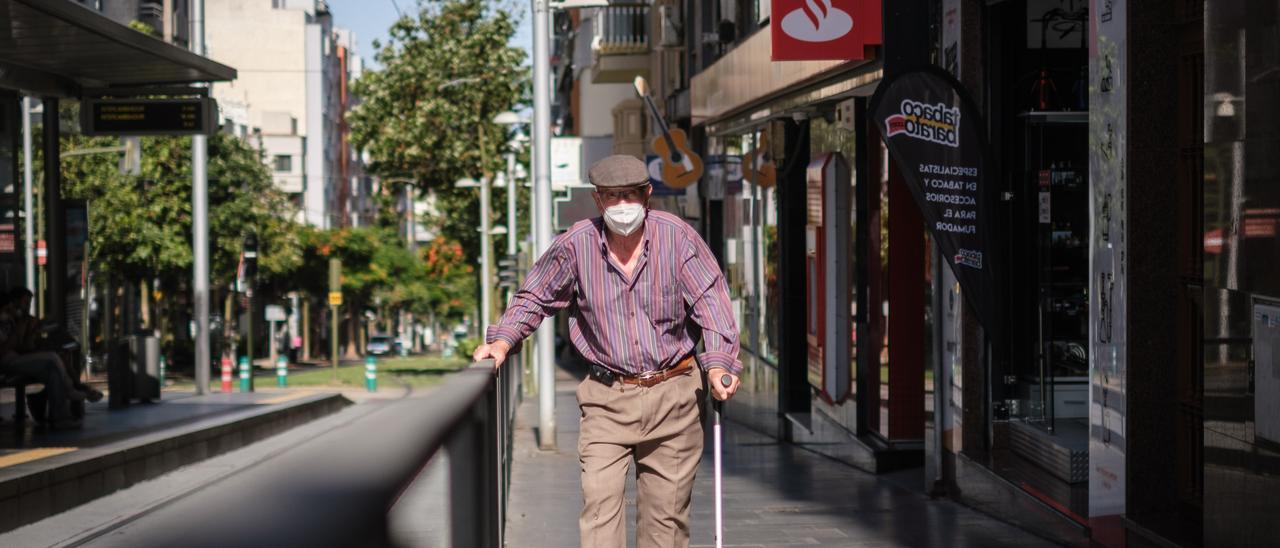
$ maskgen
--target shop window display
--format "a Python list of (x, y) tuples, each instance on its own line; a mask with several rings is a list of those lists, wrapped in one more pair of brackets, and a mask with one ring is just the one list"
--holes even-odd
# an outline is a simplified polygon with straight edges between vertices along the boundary
[[(851, 166), (857, 154), (856, 136), (854, 132), (820, 118), (809, 120), (811, 160), (818, 159), (832, 153), (839, 153)], [(818, 399), (814, 400), (815, 409), (827, 415), (850, 431), (856, 430), (856, 389), (857, 353), (856, 322), (850, 321), (848, 361), (849, 394), (842, 403), (831, 403)], [(860, 285), (853, 279), (859, 257), (853, 252), (857, 229), (857, 208), (850, 205), (848, 242), (839, 247), (848, 250), (849, 293), (846, 300), (851, 318), (857, 318), (857, 293)], [(848, 196), (853, 197), (855, 179), (851, 170), (846, 181), (841, 182), (849, 187)], [(818, 283), (816, 279), (811, 279), (806, 282), (812, 288)]]
[(1205, 4), (1203, 218), (1203, 428), (1203, 480), (1204, 536), (1223, 545), (1259, 545), (1274, 542), (1280, 532), (1275, 519), (1274, 496), (1280, 469), (1280, 370), (1280, 280), (1275, 263), (1280, 256), (1280, 136), (1275, 129), (1280, 122), (1280, 9), (1275, 2), (1207, 0)]
[(991, 466), (995, 471), (1022, 486), (1028, 492), (1077, 516), (1088, 516), (1089, 429), (1088, 418), (1090, 236), (1088, 68), (1086, 2), (1029, 0), (996, 5), (988, 12), (988, 25), (1005, 25), (992, 36), (998, 46), (987, 71), (989, 89), (993, 90), (992, 145), (998, 152), (1008, 185), (1005, 247), (1010, 267), (1008, 288), (1008, 342), (991, 364)]

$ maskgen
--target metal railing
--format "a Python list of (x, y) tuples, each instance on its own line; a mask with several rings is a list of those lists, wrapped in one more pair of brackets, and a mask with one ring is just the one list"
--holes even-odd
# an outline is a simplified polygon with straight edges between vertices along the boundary
[(297, 546), (318, 547), (394, 545), (388, 527), (388, 512), (442, 447), (448, 453), (447, 492), (451, 545), (461, 547), (502, 547), (511, 470), (512, 426), (520, 395), (520, 365), (513, 355), (495, 376), (491, 360), (481, 361), (450, 377), (428, 397), (402, 399), (380, 404), (380, 408), (333, 429), (296, 450), (289, 451), (217, 485), (189, 495), (164, 512), (165, 528), (135, 543), (144, 546)]
[(611, 4), (610, 6), (597, 9), (592, 26), (593, 34), (592, 43), (594, 51), (599, 55), (624, 55), (645, 53), (649, 51), (649, 6), (645, 4)]

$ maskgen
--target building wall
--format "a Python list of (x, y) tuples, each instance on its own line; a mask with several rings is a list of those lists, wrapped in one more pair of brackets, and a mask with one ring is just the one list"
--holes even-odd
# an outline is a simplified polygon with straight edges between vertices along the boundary
[(306, 80), (304, 51), (307, 45), (303, 36), (310, 13), (302, 9), (273, 9), (271, 0), (220, 0), (206, 3), (206, 42), (210, 59), (238, 68), (238, 78), (233, 81), (213, 84), (212, 94), (217, 101), (232, 100), (247, 104), (250, 110), (250, 123), (258, 128), (263, 126), (263, 113), (270, 111), (287, 112), (298, 119), (298, 135), (308, 135), (305, 99)]
[(327, 185), (326, 154), (327, 136), (325, 132), (325, 89), (327, 77), (322, 48), (325, 41), (323, 24), (307, 24), (304, 31), (305, 103), (306, 107), (304, 119), (306, 126), (314, 130), (307, 134), (307, 145), (304, 162), (308, 178), (302, 201), (306, 223), (323, 228), (328, 228), (327, 217), (327, 206), (330, 201), (330, 190)]
[[(263, 134), (262, 139), (262, 146), (264, 153), (264, 157), (270, 169), (277, 188), (292, 195), (304, 192), (303, 166), (304, 154), (304, 143), (302, 137), (294, 135), (271, 135)], [(290, 169), (286, 171), (277, 171), (274, 159), (278, 156), (286, 156), (290, 158)]]
[[(350, 150), (342, 114), (351, 103), (347, 90), (350, 79), (363, 70), (354, 48), (355, 34), (333, 26), (332, 17), (316, 0), (224, 0), (206, 5), (206, 36), (210, 58), (237, 67), (240, 77), (232, 82), (214, 84), (212, 94), (221, 103), (245, 106), (248, 125), (263, 132), (264, 155), (268, 160), (277, 154), (296, 154), (294, 173), (283, 179), (285, 192), (300, 193), (297, 201), (306, 223), (323, 228), (347, 225), (352, 191), (363, 175), (361, 158)], [(291, 119), (287, 129), (280, 124), (283, 119)]]

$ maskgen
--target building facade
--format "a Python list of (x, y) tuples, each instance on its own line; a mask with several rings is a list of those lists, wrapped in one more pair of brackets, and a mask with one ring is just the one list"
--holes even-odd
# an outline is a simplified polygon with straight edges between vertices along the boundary
[[(646, 71), (667, 122), (687, 130), (709, 169), (698, 185), (699, 212), (689, 216), (721, 258), (742, 332), (743, 388), (726, 413), (736, 422), (870, 471), (920, 470), (924, 491), (956, 499), (1064, 544), (1116, 546), (1260, 546), (1280, 542), (1269, 489), (1277, 474), (1278, 383), (1273, 382), (1280, 311), (1272, 261), (1280, 257), (1273, 133), (1277, 9), (1263, 2), (1106, 0), (920, 0), (882, 5), (883, 44), (840, 61), (773, 61), (770, 1), (647, 3), (648, 69), (599, 56), (589, 74), (620, 70), (629, 78)], [(882, 81), (914, 65), (931, 65), (952, 73), (977, 104), (990, 158), (987, 180), (995, 204), (993, 253), (1008, 267), (993, 325), (983, 325), (940, 252), (867, 106)], [(859, 2), (833, 2), (852, 11)]]
[(348, 92), (350, 82), (359, 76), (362, 69), (352, 32), (336, 27), (326, 2), (313, 0), (231, 0), (206, 3), (206, 39), (210, 57), (246, 67), (237, 81), (213, 86), (212, 94), (224, 108), (229, 125), (260, 148), (279, 188), (288, 194), (297, 207), (299, 220), (315, 227), (332, 228), (351, 225), (358, 207), (364, 174), (360, 155), (350, 147), (344, 113), (354, 100)]

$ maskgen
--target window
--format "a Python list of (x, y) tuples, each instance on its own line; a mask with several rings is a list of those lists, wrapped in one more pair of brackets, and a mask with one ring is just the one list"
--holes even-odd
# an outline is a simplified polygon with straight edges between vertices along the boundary
[(274, 171), (283, 173), (286, 172), (292, 172), (292, 155), (275, 155), (273, 158), (273, 163)]

